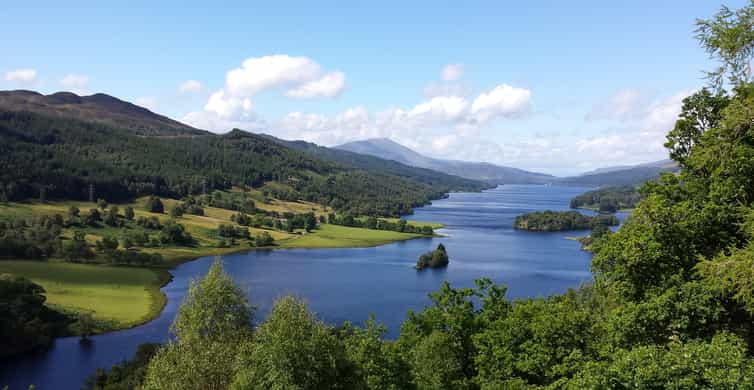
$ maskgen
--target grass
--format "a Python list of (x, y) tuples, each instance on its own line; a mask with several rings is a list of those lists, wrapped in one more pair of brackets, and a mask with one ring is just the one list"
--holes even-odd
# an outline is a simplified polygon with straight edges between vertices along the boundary
[[(407, 224), (412, 226), (416, 226), (420, 227), (425, 226), (429, 226), (433, 228), (433, 229), (437, 229), (445, 227), (445, 225), (440, 223), (438, 223), (419, 221), (407, 220)], [(380, 218), (392, 223), (397, 223), (401, 219), (397, 218)]]
[(406, 240), (419, 237), (423, 235), (388, 231), (374, 230), (326, 224), (322, 224), (319, 229), (301, 236), (298, 238), (282, 241), (278, 243), (281, 247), (288, 248), (329, 248), (360, 247), (377, 246), (396, 241)]
[(159, 289), (164, 280), (159, 271), (143, 268), (77, 264), (57, 262), (29, 261), (0, 261), (0, 273), (10, 273), (25, 276), (45, 288), (48, 305), (66, 312), (89, 312), (97, 322), (100, 331), (128, 328), (145, 322), (157, 316), (167, 300)]
[[(113, 266), (101, 264), (75, 264), (58, 261), (0, 261), (0, 273), (11, 273), (26, 277), (45, 287), (48, 305), (73, 314), (84, 312), (91, 313), (97, 323), (97, 331), (102, 332), (136, 326), (158, 316), (167, 300), (159, 289), (170, 277), (167, 270), (182, 262), (205, 256), (229, 254), (253, 249), (244, 240), (239, 240), (239, 245), (225, 248), (219, 246), (216, 230), (220, 224), (234, 224), (229, 218), (238, 212), (212, 207), (204, 207), (205, 216), (185, 215), (175, 220), (184, 226), (197, 242), (193, 247), (172, 246), (140, 249), (145, 252), (161, 254), (165, 260), (164, 266), (152, 268)], [(292, 233), (264, 229), (250, 228), (251, 234), (256, 235), (264, 231), (270, 234), (279, 248), (334, 248), (375, 246), (424, 236), (418, 234), (394, 232), (323, 224), (319, 228), (309, 233), (302, 232)], [(90, 202), (37, 202), (0, 204), (0, 219), (25, 218), (42, 215), (66, 214), (69, 206), (74, 205), (81, 210), (82, 215), (98, 205)], [(272, 211), (301, 213), (313, 211), (319, 215), (327, 211), (322, 206), (306, 202), (289, 202), (263, 198), (264, 202), (255, 202), (258, 208)], [(144, 229), (129, 222), (125, 227), (78, 227), (86, 233), (87, 241), (92, 244), (106, 236), (122, 238), (128, 230)], [(134, 208), (135, 216), (156, 217), (163, 223), (172, 218), (167, 214), (154, 214), (144, 210), (145, 197), (128, 204), (117, 204), (121, 211), (128, 205)], [(179, 201), (162, 198), (166, 212)], [(429, 225), (438, 229), (442, 224), (408, 221), (413, 226)], [(73, 229), (64, 229), (62, 236), (69, 238), (73, 236)], [(254, 193), (255, 198), (264, 197), (261, 193)], [(152, 236), (158, 232), (146, 230)]]

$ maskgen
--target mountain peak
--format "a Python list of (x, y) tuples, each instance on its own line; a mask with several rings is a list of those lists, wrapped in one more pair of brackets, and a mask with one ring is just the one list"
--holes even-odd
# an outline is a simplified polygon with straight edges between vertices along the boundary
[(62, 91), (48, 95), (44, 95), (37, 92), (24, 90), (0, 91), (0, 110), (13, 111), (26, 111), (51, 116), (95, 122), (115, 127), (129, 129), (141, 135), (160, 136), (190, 135), (207, 134), (205, 132), (164, 116), (155, 113), (145, 108), (103, 93), (98, 93), (87, 96), (80, 96), (72, 92)]
[(518, 183), (537, 184), (553, 182), (552, 176), (534, 172), (530, 172), (516, 168), (500, 166), (488, 163), (472, 162), (438, 159), (425, 156), (389, 138), (374, 138), (351, 142), (335, 147), (339, 149), (361, 154), (366, 154), (390, 160), (417, 167), (430, 169), (470, 179), (484, 181), (494, 184), (507, 184)]

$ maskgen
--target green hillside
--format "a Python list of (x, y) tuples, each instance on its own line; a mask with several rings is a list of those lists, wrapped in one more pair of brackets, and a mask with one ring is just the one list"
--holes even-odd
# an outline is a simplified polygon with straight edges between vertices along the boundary
[(139, 196), (152, 194), (176, 198), (218, 189), (229, 189), (233, 187), (259, 188), (272, 181), (277, 185), (264, 187), (269, 196), (283, 200), (303, 200), (317, 203), (357, 215), (395, 216), (410, 213), (412, 208), (444, 196), (446, 192), (456, 190), (479, 190), (483, 184), (446, 175), (425, 172), (425, 179), (414, 173), (379, 167), (380, 161), (373, 161), (369, 168), (348, 165), (289, 148), (260, 136), (238, 130), (222, 135), (205, 133), (171, 136), (150, 136), (126, 129), (95, 122), (27, 112), (0, 111), (0, 165), (4, 168), (0, 174), (0, 200), (45, 199), (88, 200), (91, 184), (96, 197), (111, 201), (129, 201)]

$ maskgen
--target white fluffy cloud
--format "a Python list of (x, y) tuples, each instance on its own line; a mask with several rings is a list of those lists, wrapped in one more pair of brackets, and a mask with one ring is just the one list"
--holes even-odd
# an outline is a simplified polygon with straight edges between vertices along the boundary
[(27, 69), (18, 69), (6, 72), (5, 75), (5, 81), (27, 84), (34, 83), (37, 79), (37, 71), (34, 69), (25, 68)]
[(202, 89), (202, 85), (199, 81), (195, 80), (187, 80), (183, 82), (178, 86), (178, 92), (182, 94), (192, 94), (200, 92)]
[(444, 66), (441, 73), (442, 79), (445, 81), (456, 81), (460, 80), (463, 76), (464, 72), (464, 68), (463, 64), (449, 64)]
[(341, 72), (333, 72), (324, 75), (320, 78), (306, 83), (288, 91), (286, 95), (293, 97), (302, 98), (327, 97), (333, 97), (339, 94), (345, 87), (345, 75)]
[(271, 126), (276, 135), (285, 138), (301, 139), (325, 145), (334, 145), (354, 140), (379, 137), (387, 137), (397, 140), (409, 146), (427, 146), (425, 140), (430, 139), (432, 151), (438, 154), (444, 154), (450, 149), (469, 151), (469, 158), (484, 148), (491, 156), (500, 151), (495, 145), (486, 145), (490, 142), (471, 142), (480, 138), (478, 127), (479, 121), (477, 117), (484, 116), (485, 122), (497, 117), (519, 118), (529, 112), (529, 99), (532, 94), (529, 90), (502, 85), (479, 96), (485, 96), (479, 101), (477, 111), (472, 110), (473, 104), (465, 98), (457, 96), (437, 96), (409, 108), (391, 108), (371, 114), (363, 107), (359, 106), (331, 116), (298, 112), (289, 113), (279, 121)]
[(61, 85), (65, 88), (72, 91), (80, 94), (86, 91), (89, 84), (89, 77), (85, 75), (75, 74), (68, 74), (60, 81)]
[[(203, 109), (220, 117), (219, 120), (203, 121), (207, 123), (221, 123), (229, 121), (242, 121), (246, 118), (254, 118), (252, 99), (258, 94), (267, 90), (282, 89), (288, 97), (303, 98), (333, 97), (338, 95), (346, 86), (344, 73), (336, 71), (325, 72), (318, 63), (307, 57), (296, 57), (285, 55), (273, 55), (250, 58), (244, 61), (241, 66), (227, 72), (223, 88), (213, 93)], [(192, 113), (191, 118), (207, 118), (209, 114)]]
[(517, 118), (527, 114), (530, 110), (531, 91), (527, 89), (515, 87), (506, 84), (502, 84), (488, 92), (480, 94), (474, 101), (471, 106), (471, 115), (473, 120), (482, 123), (497, 117), (513, 118)]

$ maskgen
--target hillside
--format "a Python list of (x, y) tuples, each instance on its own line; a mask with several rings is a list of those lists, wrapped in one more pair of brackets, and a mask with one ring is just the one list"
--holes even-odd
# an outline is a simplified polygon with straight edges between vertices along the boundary
[(340, 163), (344, 165), (376, 173), (389, 174), (432, 185), (437, 185), (459, 191), (478, 191), (490, 186), (483, 182), (444, 173), (399, 162), (394, 159), (385, 159), (366, 153), (352, 152), (335, 148), (328, 148), (304, 141), (290, 141), (279, 139), (270, 135), (261, 134), (261, 136), (290, 148), (302, 151), (313, 157)]
[(669, 160), (658, 161), (632, 166), (623, 167), (603, 168), (585, 173), (581, 175), (559, 179), (558, 183), (566, 185), (577, 185), (601, 187), (612, 186), (633, 186), (641, 184), (646, 181), (656, 179), (663, 172), (677, 172), (678, 168), (677, 164)]
[(470, 179), (483, 181), (493, 184), (543, 184), (552, 182), (555, 178), (550, 175), (527, 171), (521, 169), (496, 165), (488, 163), (438, 159), (427, 157), (389, 139), (372, 139), (352, 142), (337, 146), (336, 149), (375, 156), (385, 159), (397, 161), (404, 164), (438, 171)]
[(9, 111), (26, 111), (56, 117), (82, 120), (127, 129), (141, 135), (163, 135), (167, 136), (186, 135), (202, 135), (208, 133), (153, 112), (147, 109), (105, 94), (100, 93), (88, 96), (79, 96), (70, 92), (58, 92), (47, 96), (33, 91), (18, 90), (16, 91), (0, 91), (0, 108)]
[[(442, 197), (446, 191), (479, 189), (482, 185), (444, 176), (442, 180), (430, 179), (434, 173), (425, 172), (430, 178), (415, 180), (415, 175), (397, 173), (398, 169), (366, 169), (318, 157), (253, 134), (237, 130), (221, 135), (201, 131), (177, 123), (129, 103), (99, 95), (83, 98), (82, 103), (66, 103), (61, 106), (80, 104), (84, 107), (95, 107), (106, 118), (124, 117), (124, 127), (109, 124), (87, 108), (51, 112), (51, 97), (75, 97), (71, 94), (47, 96), (24, 92), (19, 95), (28, 95), (27, 106), (17, 105), (19, 93), (4, 93), (5, 100), (0, 101), (0, 195), (2, 200), (19, 200), (35, 198), (87, 200), (93, 184), (95, 197), (115, 201), (127, 201), (139, 196), (153, 194), (170, 197), (181, 197), (214, 189), (227, 189), (235, 186), (259, 188), (270, 196), (284, 200), (304, 200), (326, 205), (342, 212), (394, 216), (410, 213), (413, 208)], [(112, 103), (101, 105), (100, 100)]]

